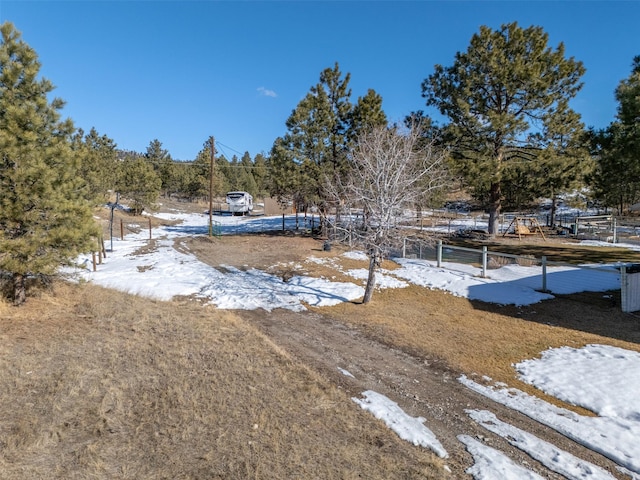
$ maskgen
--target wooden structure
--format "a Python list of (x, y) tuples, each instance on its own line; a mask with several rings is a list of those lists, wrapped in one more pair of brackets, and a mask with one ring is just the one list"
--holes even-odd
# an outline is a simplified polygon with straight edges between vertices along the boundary
[(511, 222), (509, 226), (504, 232), (503, 237), (513, 228), (513, 233), (518, 236), (521, 241), (523, 236), (538, 235), (539, 233), (546, 242), (546, 238), (536, 217), (520, 217), (516, 216)]

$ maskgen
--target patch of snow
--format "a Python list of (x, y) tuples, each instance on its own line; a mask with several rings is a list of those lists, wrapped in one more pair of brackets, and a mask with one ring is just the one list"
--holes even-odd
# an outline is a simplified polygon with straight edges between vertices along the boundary
[(364, 252), (360, 251), (349, 251), (342, 254), (343, 257), (355, 260), (364, 261), (368, 261), (369, 257)]
[(348, 371), (339, 367), (338, 368), (338, 369), (343, 375), (348, 377), (355, 378), (353, 374), (352, 374)]
[(560, 474), (569, 480), (616, 480), (609, 473), (599, 467), (578, 458), (531, 434), (499, 420), (493, 413), (485, 410), (466, 410), (470, 417), (476, 422), (488, 430), (507, 440), (512, 445), (528, 454), (551, 470)]
[[(443, 290), (458, 296), (476, 300), (501, 304), (513, 304), (519, 306), (537, 303), (543, 300), (554, 298), (550, 294), (538, 292), (525, 283), (515, 281), (505, 282), (489, 278), (481, 278), (473, 274), (480, 275), (480, 269), (473, 267), (465, 266), (468, 272), (447, 269), (445, 264), (441, 269), (424, 260), (408, 259), (393, 259), (402, 266), (392, 273), (397, 276), (418, 285), (434, 289)], [(521, 278), (527, 278), (524, 274)]]
[(380, 419), (401, 438), (415, 445), (430, 449), (437, 455), (442, 458), (447, 458), (448, 454), (431, 430), (422, 424), (427, 420), (421, 417), (415, 418), (408, 415), (394, 402), (385, 396), (376, 392), (370, 390), (362, 393), (364, 399), (352, 398), (352, 400), (358, 404), (364, 409), (372, 413), (376, 418)]
[(518, 306), (534, 304), (544, 300), (554, 298), (552, 293), (561, 294), (577, 293), (583, 291), (604, 291), (618, 289), (620, 285), (619, 273), (614, 266), (583, 267), (547, 267), (547, 288), (551, 293), (540, 292), (542, 285), (542, 271), (540, 267), (531, 267), (516, 265), (509, 265), (489, 271), (486, 278), (481, 278), (481, 268), (468, 265), (443, 262), (440, 268), (425, 260), (398, 258), (394, 259), (402, 268), (392, 271), (394, 275), (421, 286), (443, 290), (462, 297), (505, 305), (510, 304)]
[[(409, 284), (390, 275), (388, 271), (379, 270), (375, 272), (375, 282), (376, 288), (404, 288), (409, 286)], [(360, 280), (367, 281), (369, 273), (367, 269), (352, 269), (345, 272), (347, 275)]]
[(543, 351), (540, 359), (527, 360), (514, 365), (521, 379), (525, 382), (535, 386), (546, 393), (574, 405), (578, 405), (588, 409), (603, 417), (619, 418), (640, 423), (640, 396), (637, 389), (629, 386), (640, 385), (640, 353), (612, 346), (591, 344), (581, 348), (561, 347)]
[(467, 450), (474, 458), (474, 465), (465, 471), (472, 476), (476, 480), (545, 480), (541, 476), (517, 464), (512, 460), (500, 451), (487, 446), (475, 439), (467, 435), (458, 435), (458, 440), (465, 445)]
[[(640, 473), (640, 423), (625, 420), (620, 418), (592, 417), (583, 416), (571, 411), (551, 404), (513, 388), (497, 388), (481, 385), (464, 376), (459, 377), (460, 382), (469, 388), (495, 401), (524, 414), (535, 420), (552, 428), (579, 443), (609, 458), (618, 464), (636, 473)], [(577, 378), (567, 385), (567, 389), (573, 389), (581, 381)]]
[(613, 243), (601, 241), (591, 240), (583, 240), (579, 242), (580, 245), (589, 246), (604, 247), (608, 247), (623, 248), (635, 251), (640, 251), (640, 245), (625, 243)]

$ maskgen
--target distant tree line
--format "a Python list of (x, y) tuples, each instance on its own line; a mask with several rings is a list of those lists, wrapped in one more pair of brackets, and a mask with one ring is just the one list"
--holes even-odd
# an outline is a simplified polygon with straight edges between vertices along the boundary
[[(640, 56), (633, 60), (631, 76), (622, 80), (614, 95), (619, 103), (617, 119), (603, 130), (586, 129), (578, 113), (570, 107), (570, 101), (582, 87), (581, 78), (585, 70), (581, 62), (565, 56), (563, 44), (551, 49), (547, 34), (539, 27), (522, 28), (511, 22), (494, 31), (484, 26), (474, 35), (466, 52), (457, 53), (450, 67), (438, 66), (421, 84), (426, 106), (435, 107), (449, 122), (439, 125), (421, 109), (407, 114), (401, 124), (420, 128), (423, 141), (433, 141), (446, 152), (454, 184), (472, 196), (478, 206), (490, 213), (490, 232), (495, 233), (500, 211), (529, 209), (539, 197), (552, 200), (552, 220), (561, 194), (580, 190), (596, 204), (623, 212), (640, 200), (639, 94), (640, 88)], [(292, 111), (285, 124), (287, 132), (275, 140), (270, 153), (228, 158), (216, 153), (214, 165), (214, 197), (232, 190), (244, 190), (257, 197), (272, 196), (301, 210), (313, 207), (325, 212), (334, 200), (327, 195), (327, 185), (349, 175), (349, 157), (362, 134), (380, 126), (392, 128), (382, 108), (382, 97), (372, 88), (353, 102), (349, 74), (342, 73), (337, 63), (321, 72), (320, 79)], [(113, 141), (92, 129), (88, 134), (78, 131), (76, 141), (84, 156), (83, 169), (87, 183), (104, 198), (116, 191), (131, 201), (133, 210), (150, 209), (160, 195), (192, 200), (208, 198), (210, 185), (210, 148), (206, 140), (194, 161), (174, 161), (158, 139), (152, 140), (144, 153), (120, 152)], [(441, 206), (448, 196), (433, 194), (429, 206)]]
[[(140, 213), (146, 209), (151, 211), (160, 197), (170, 197), (192, 201), (209, 198), (211, 182), (211, 151), (207, 141), (194, 161), (174, 161), (158, 139), (152, 140), (144, 153), (118, 150), (114, 141), (92, 128), (88, 133), (78, 130), (74, 137), (74, 148), (83, 159), (80, 173), (87, 185), (87, 199), (97, 205), (112, 200), (116, 192), (129, 203), (133, 213)], [(257, 197), (269, 196), (267, 159), (259, 153), (253, 160), (247, 151), (239, 161), (235, 155), (229, 160), (223, 155), (214, 155), (213, 194), (217, 198), (232, 190), (246, 191)]]
[[(193, 161), (175, 161), (157, 138), (151, 140), (145, 152), (120, 151), (115, 141), (91, 128), (87, 133), (59, 115), (65, 102), (49, 96), (54, 85), (39, 76), (40, 65), (36, 52), (27, 45), (10, 22), (0, 25), (0, 232), (0, 276), (18, 305), (24, 300), (28, 279), (47, 277), (91, 247), (98, 233), (91, 210), (118, 197), (127, 202), (135, 214), (152, 208), (162, 196), (195, 201), (240, 189), (258, 197), (271, 196), (300, 210), (313, 208), (324, 214), (346, 205), (361, 208), (368, 223), (362, 232), (378, 232), (372, 237), (363, 236), (374, 267), (380, 260), (380, 246), (387, 243), (396, 226), (388, 217), (382, 229), (383, 212), (439, 206), (458, 188), (470, 194), (478, 206), (489, 212), (489, 232), (496, 234), (498, 215), (505, 209), (528, 209), (541, 197), (552, 199), (553, 205), (564, 192), (582, 191), (600, 205), (623, 213), (640, 200), (640, 55), (632, 60), (630, 77), (621, 80), (614, 94), (619, 108), (610, 126), (600, 130), (586, 128), (570, 102), (582, 87), (583, 63), (565, 55), (564, 45), (548, 46), (548, 35), (538, 26), (523, 28), (514, 22), (494, 30), (483, 26), (471, 39), (466, 51), (456, 53), (449, 66), (437, 65), (416, 89), (424, 96), (424, 106), (436, 109), (445, 120), (441, 125), (421, 109), (392, 124), (383, 111), (381, 95), (371, 88), (353, 100), (349, 73), (343, 73), (337, 63), (325, 69), (285, 122), (286, 133), (275, 139), (269, 153), (228, 158), (216, 151), (211, 172), (211, 146), (207, 140)], [(427, 174), (416, 166), (438, 164)], [(421, 155), (408, 154), (407, 146), (416, 151)], [(397, 182), (408, 186), (399, 192)]]

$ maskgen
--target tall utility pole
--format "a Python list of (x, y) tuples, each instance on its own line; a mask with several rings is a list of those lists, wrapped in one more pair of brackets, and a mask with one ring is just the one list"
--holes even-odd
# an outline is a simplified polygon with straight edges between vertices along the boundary
[(210, 176), (209, 199), (209, 236), (212, 237), (213, 235), (213, 187), (214, 183), (213, 179), (214, 165), (214, 161), (215, 147), (214, 138), (212, 135), (209, 139), (210, 143), (210, 151), (211, 155), (210, 166)]

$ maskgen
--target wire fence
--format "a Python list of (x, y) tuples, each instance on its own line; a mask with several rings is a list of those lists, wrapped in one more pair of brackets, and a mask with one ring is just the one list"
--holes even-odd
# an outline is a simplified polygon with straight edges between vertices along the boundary
[(218, 221), (214, 219), (214, 223), (217, 223), (217, 230), (221, 235), (251, 233), (261, 233), (282, 231), (299, 232), (311, 232), (315, 230), (319, 227), (320, 221), (318, 216), (290, 215), (276, 216), (234, 217), (229, 218), (223, 222)]
[[(627, 216), (623, 217), (606, 214), (583, 212), (556, 214), (552, 225), (550, 213), (512, 212), (500, 214), (498, 221), (498, 235), (517, 234), (519, 225), (524, 223), (538, 227), (547, 235), (564, 236), (580, 240), (593, 240), (611, 243), (627, 243), (640, 245), (640, 217)], [(476, 232), (480, 233), (488, 229), (488, 215), (484, 213), (463, 212), (447, 210), (432, 210), (410, 220), (407, 224), (414, 228), (436, 231), (448, 235), (467, 232)], [(533, 228), (531, 233), (535, 233)]]
[(132, 233), (134, 234), (138, 234), (144, 231), (148, 231), (149, 239), (153, 238), (152, 230), (152, 226), (151, 217), (145, 221), (125, 221), (124, 219), (120, 219), (118, 227), (118, 234), (121, 240), (123, 240), (125, 236)]
[[(623, 311), (640, 311), (640, 265), (608, 264), (579, 265), (567, 262), (550, 261), (545, 256), (517, 255), (494, 251), (484, 247), (480, 249), (463, 247), (447, 244), (442, 240), (431, 242), (418, 238), (406, 237), (388, 256), (392, 257), (415, 258), (433, 262), (436, 267), (462, 271), (483, 278), (495, 278), (501, 281), (518, 281), (536, 290), (556, 294), (567, 294), (585, 291), (614, 293), (619, 298)], [(217, 236), (221, 235), (283, 231), (310, 233), (319, 231), (321, 219), (316, 215), (283, 215), (279, 216), (239, 217), (228, 218), (223, 221), (213, 220), (212, 233)], [(364, 221), (362, 215), (348, 213), (338, 220), (325, 217), (328, 242), (341, 243), (354, 248)], [(153, 238), (151, 223), (121, 221), (112, 226), (111, 245), (115, 236), (122, 239), (129, 233), (139, 234), (148, 230), (149, 239)], [(608, 224), (616, 232), (614, 219), (582, 217), (575, 228), (574, 233), (590, 228), (592, 232), (605, 231)], [(204, 221), (202, 226), (188, 226), (178, 225), (162, 227), (168, 231), (175, 230), (191, 234), (206, 234), (209, 227)], [(101, 263), (108, 250), (104, 248), (104, 240), (100, 239), (98, 251), (95, 255), (94, 266)], [(627, 227), (627, 238), (637, 234), (640, 230), (639, 226), (635, 228)], [(512, 269), (512, 280), (506, 279)], [(576, 290), (576, 285), (580, 286), (581, 290)], [(526, 276), (526, 283), (521, 279)]]
[(621, 298), (621, 306), (624, 311), (640, 311), (640, 269), (637, 265), (621, 264), (598, 264), (580, 265), (567, 262), (549, 261), (545, 256), (517, 255), (491, 251), (486, 247), (478, 249), (449, 245), (440, 240), (434, 243), (428, 243), (420, 239), (404, 238), (402, 251), (397, 253), (404, 258), (416, 258), (433, 262), (435, 267), (461, 271), (474, 274), (482, 278), (497, 278), (501, 281), (517, 281), (538, 291), (559, 294), (576, 293), (580, 291), (607, 292), (610, 297), (613, 293)]

